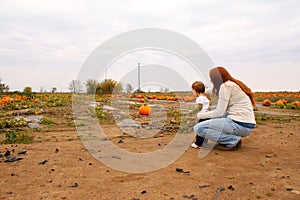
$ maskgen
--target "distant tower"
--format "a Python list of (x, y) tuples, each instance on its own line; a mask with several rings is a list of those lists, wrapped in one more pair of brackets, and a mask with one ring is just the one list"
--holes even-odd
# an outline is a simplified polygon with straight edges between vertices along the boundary
[(141, 92), (140, 83), (140, 63), (138, 63), (138, 92)]

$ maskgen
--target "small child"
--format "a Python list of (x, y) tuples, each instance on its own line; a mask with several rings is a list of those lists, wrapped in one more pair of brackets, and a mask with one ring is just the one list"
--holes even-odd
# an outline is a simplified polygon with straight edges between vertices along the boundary
[[(205, 86), (202, 82), (198, 81), (197, 81), (192, 84), (192, 89), (193, 95), (197, 97), (196, 100), (197, 108), (196, 108), (198, 113), (207, 112), (208, 110), (210, 101), (209, 100), (205, 95)], [(200, 136), (196, 135), (196, 139), (195, 143), (193, 143), (192, 142), (191, 147), (200, 149), (202, 147), (203, 143), (207, 143), (207, 139), (204, 138)], [(204, 121), (207, 119), (202, 119), (198, 121), (200, 122)]]

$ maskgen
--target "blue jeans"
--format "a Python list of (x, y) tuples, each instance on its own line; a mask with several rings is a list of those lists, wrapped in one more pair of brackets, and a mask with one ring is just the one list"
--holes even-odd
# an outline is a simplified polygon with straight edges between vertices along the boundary
[(242, 136), (243, 137), (248, 136), (253, 129), (254, 128), (247, 128), (234, 122), (232, 119), (225, 117), (221, 118), (215, 118), (201, 122), (197, 124), (194, 126), (194, 130), (196, 134), (202, 137), (219, 143), (226, 146), (227, 147), (233, 147), (238, 143)]

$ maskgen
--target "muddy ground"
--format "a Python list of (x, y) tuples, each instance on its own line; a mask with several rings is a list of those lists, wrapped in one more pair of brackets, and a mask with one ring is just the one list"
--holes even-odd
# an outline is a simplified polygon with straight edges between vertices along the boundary
[[(188, 148), (178, 160), (161, 169), (146, 173), (130, 173), (115, 170), (101, 163), (89, 153), (79, 139), (70, 114), (70, 108), (62, 107), (45, 110), (44, 116), (54, 121), (54, 124), (44, 124), (40, 130), (29, 130), (24, 131), (34, 136), (32, 144), (0, 144), (0, 151), (2, 155), (0, 162), (0, 199), (113, 199), (142, 200), (147, 199), (186, 200), (214, 199), (216, 191), (219, 187), (223, 187), (225, 191), (220, 191), (217, 199), (300, 199), (300, 128), (299, 111), (267, 108), (260, 107), (256, 114), (258, 123), (251, 135), (243, 139), (242, 149), (232, 152), (224, 152), (215, 148), (204, 158), (199, 158), (199, 150)], [(143, 139), (127, 136), (113, 124), (101, 125), (106, 133), (110, 133), (109, 138), (114, 144), (128, 151), (139, 152), (150, 152), (163, 147), (171, 141), (175, 133), (166, 131), (158, 137)], [(11, 155), (23, 159), (13, 162), (5, 162), (7, 149)], [(0, 134), (0, 139), (4, 140), (4, 134)], [(26, 151), (26, 153), (18, 155), (19, 151)]]

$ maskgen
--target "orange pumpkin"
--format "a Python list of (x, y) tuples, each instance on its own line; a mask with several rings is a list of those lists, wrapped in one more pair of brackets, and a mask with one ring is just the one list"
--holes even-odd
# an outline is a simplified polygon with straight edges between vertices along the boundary
[(275, 106), (283, 106), (287, 104), (288, 103), (284, 100), (278, 100), (275, 104)]
[(175, 97), (173, 96), (167, 96), (167, 100), (171, 101), (175, 101)]
[(146, 100), (142, 98), (138, 100), (140, 103), (144, 103), (145, 101)]
[(299, 107), (300, 107), (300, 102), (299, 101), (295, 101), (291, 103), (293, 104), (292, 105)]
[(40, 103), (40, 100), (38, 99), (34, 99), (34, 103)]
[(22, 96), (17, 95), (16, 98), (17, 101), (21, 101), (22, 100)]
[(6, 102), (3, 104), (5, 104), (14, 100), (14, 99), (8, 96), (4, 96), (2, 99), (2, 102)]
[(155, 99), (160, 100), (166, 100), (168, 98), (162, 95), (159, 96)]
[(283, 99), (281, 100), (285, 106), (286, 104), (287, 106), (287, 101)]
[(191, 96), (187, 96), (183, 98), (184, 102), (191, 102), (195, 100), (195, 97)]
[(136, 95), (137, 98), (143, 98), (145, 97), (141, 94)]
[(151, 111), (151, 107), (148, 105), (144, 105), (140, 107), (139, 110), (138, 109), (140, 115), (150, 115)]
[(264, 106), (270, 106), (271, 105), (271, 101), (267, 99), (265, 99), (262, 104)]
[(156, 99), (156, 95), (150, 95), (146, 98), (151, 99)]

